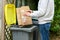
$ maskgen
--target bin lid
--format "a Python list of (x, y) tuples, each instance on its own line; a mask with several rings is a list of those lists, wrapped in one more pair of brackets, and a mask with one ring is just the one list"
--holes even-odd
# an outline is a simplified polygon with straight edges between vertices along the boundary
[(27, 28), (29, 27), (18, 28), (20, 27), (10, 27), (10, 30), (13, 31), (21, 31), (32, 32), (38, 29), (37, 26), (30, 26), (32, 27)]

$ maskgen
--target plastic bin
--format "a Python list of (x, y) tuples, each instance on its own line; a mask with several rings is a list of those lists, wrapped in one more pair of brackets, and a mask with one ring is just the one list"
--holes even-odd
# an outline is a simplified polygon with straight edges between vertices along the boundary
[(13, 26), (15, 27), (11, 27), (10, 29), (12, 32), (13, 40), (33, 40), (33, 32), (37, 30), (37, 26), (33, 26), (29, 27), (20, 28)]
[[(38, 29), (37, 30), (33, 32), (33, 40), (41, 40), (38, 38), (40, 38), (38, 34), (39, 30)], [(37, 18), (32, 17), (34, 18), (32, 18), (33, 25), (37, 26), (37, 28), (38, 28), (38, 22)]]
[(14, 4), (6, 4), (5, 7), (5, 17), (6, 23), (7, 25), (16, 24), (16, 9)]

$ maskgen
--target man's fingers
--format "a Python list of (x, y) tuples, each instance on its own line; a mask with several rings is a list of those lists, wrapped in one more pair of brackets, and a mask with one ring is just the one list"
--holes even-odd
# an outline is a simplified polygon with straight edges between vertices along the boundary
[(26, 12), (32, 13), (32, 10), (27, 10)]

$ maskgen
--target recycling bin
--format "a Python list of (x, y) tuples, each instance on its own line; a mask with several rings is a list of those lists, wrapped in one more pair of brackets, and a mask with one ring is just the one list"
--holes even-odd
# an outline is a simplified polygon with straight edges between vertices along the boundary
[(17, 26), (14, 26), (9, 29), (13, 32), (12, 33), (13, 40), (33, 40), (34, 37), (33, 32), (37, 30), (37, 26), (24, 27), (21, 28)]
[[(38, 40), (38, 31), (40, 30), (37, 30), (33, 32), (33, 40)], [(37, 18), (32, 17), (32, 21), (33, 25), (37, 26), (38, 29), (38, 22)]]

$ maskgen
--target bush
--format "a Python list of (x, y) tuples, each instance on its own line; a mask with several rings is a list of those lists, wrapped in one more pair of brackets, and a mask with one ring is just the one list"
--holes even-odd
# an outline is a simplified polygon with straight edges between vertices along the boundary
[(60, 0), (55, 0), (55, 10), (54, 19), (52, 23), (51, 28), (50, 30), (57, 33), (60, 31)]

